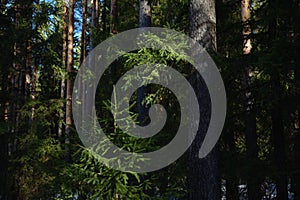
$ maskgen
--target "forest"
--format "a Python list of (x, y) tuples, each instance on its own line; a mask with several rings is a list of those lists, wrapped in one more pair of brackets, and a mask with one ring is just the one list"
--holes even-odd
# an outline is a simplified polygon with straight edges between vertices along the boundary
[[(300, 0), (1, 0), (0, 9), (0, 186), (0, 200), (29, 200), (33, 199), (74, 200), (119, 200), (123, 199), (176, 200), (300, 200), (300, 4)], [(111, 143), (125, 151), (139, 153), (156, 151), (171, 143), (176, 136), (183, 115), (178, 97), (168, 88), (158, 84), (147, 84), (136, 89), (129, 100), (129, 115), (122, 120), (126, 123), (130, 120), (143, 127), (151, 124), (149, 108), (156, 104), (163, 105), (167, 114), (166, 122), (158, 134), (149, 138), (138, 138), (128, 133), (116, 123), (117, 113), (113, 111), (118, 102), (110, 97), (116, 97), (115, 88), (119, 79), (132, 69), (150, 63), (160, 63), (178, 71), (195, 92), (199, 103), (200, 118), (195, 137), (188, 149), (173, 162), (156, 170), (142, 171), (119, 170), (109, 166), (90, 151), (80, 136), (78, 126), (74, 116), (86, 116), (95, 107), (96, 120)], [(220, 74), (226, 91), (226, 116), (220, 138), (206, 157), (198, 157), (199, 150), (204, 142), (209, 123), (214, 115), (212, 97), (204, 79), (178, 49), (187, 47), (180, 43), (172, 45), (172, 48), (142, 48), (123, 53), (108, 66), (97, 84), (76, 89), (76, 78), (92, 51), (108, 39), (117, 37), (122, 32), (144, 27), (158, 27), (179, 32), (198, 42), (209, 54)], [(165, 41), (158, 37), (144, 35), (142, 40), (164, 45)], [(98, 148), (105, 152), (113, 151), (100, 142)], [(127, 163), (147, 162), (141, 156)], [(123, 86), (128, 87), (134, 81), (132, 75)], [(91, 71), (83, 79), (91, 79), (95, 74)], [(108, 162), (122, 162), (117, 158), (107, 158)], [(87, 105), (75, 110), (74, 103)], [(148, 66), (149, 73), (160, 74)], [(79, 97), (75, 95), (77, 90), (81, 91)], [(79, 102), (78, 97), (87, 100)], [(176, 36), (169, 35), (170, 41)], [(113, 44), (107, 51), (114, 48)], [(88, 87), (96, 92), (91, 92)]]

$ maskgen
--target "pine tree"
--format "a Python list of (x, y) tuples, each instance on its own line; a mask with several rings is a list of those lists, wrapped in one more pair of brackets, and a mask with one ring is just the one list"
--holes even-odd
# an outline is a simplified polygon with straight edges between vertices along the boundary
[(117, 33), (117, 27), (116, 29), (117, 19), (117, 5), (118, 1), (116, 0), (111, 0), (110, 19), (111, 17), (110, 22), (110, 33), (115, 34)]
[[(74, 80), (73, 75), (74, 77), (73, 57), (73, 53), (74, 33), (74, 0), (70, 0), (69, 3), (69, 13), (68, 28), (68, 32), (67, 36), (68, 40), (67, 51), (67, 63), (66, 61), (68, 75), (67, 79), (67, 83), (66, 104), (66, 126), (65, 130), (66, 138), (66, 144), (69, 145), (70, 143), (70, 138), (72, 122), (72, 96)], [(66, 155), (66, 160), (69, 161), (71, 160), (71, 155), (70, 150), (71, 149), (67, 148)]]
[[(208, 110), (210, 106), (209, 99), (209, 95), (204, 83), (199, 76), (199, 74), (193, 73), (192, 76), (191, 81), (194, 86), (194, 89), (200, 93), (203, 93), (200, 98), (199, 104), (201, 112), (201, 119), (196, 138), (190, 148), (189, 157), (189, 199), (192, 200), (207, 200), (205, 199), (215, 200), (220, 199), (221, 192), (220, 189), (220, 180), (218, 168), (218, 150), (217, 146), (210, 152), (208, 156), (202, 159), (198, 158), (200, 148), (206, 133), (206, 130), (210, 120), (210, 111)], [(207, 0), (202, 1), (200, 0), (189, 0), (189, 33), (190, 37), (197, 41), (205, 48), (211, 52), (216, 52), (216, 24), (215, 1)]]
[(255, 104), (251, 88), (253, 84), (253, 68), (248, 64), (251, 53), (252, 48), (251, 29), (250, 23), (251, 19), (251, 0), (241, 0), (241, 19), (243, 26), (243, 32), (242, 30), (243, 38), (243, 56), (244, 66), (243, 81), (243, 85), (245, 89), (244, 102), (245, 106), (245, 124), (246, 146), (247, 156), (251, 165), (248, 168), (246, 176), (247, 182), (248, 194), (248, 198), (251, 200), (259, 199), (260, 193), (260, 181), (256, 174), (255, 166), (252, 163), (256, 164), (258, 160), (258, 151), (256, 129), (256, 123)]
[[(66, 62), (67, 40), (67, 36), (68, 24), (67, 26), (68, 21), (67, 18), (68, 14), (67, 9), (67, 5), (66, 0), (63, 0), (63, 28), (62, 33), (63, 31), (62, 40), (62, 67), (65, 71), (67, 69)], [(63, 129), (63, 121), (64, 117), (65, 103), (63, 102), (61, 102), (60, 119), (58, 127), (58, 141), (60, 145), (62, 141)], [(65, 99), (65, 89), (66, 91), (65, 84), (65, 78), (63, 75), (60, 85), (60, 97), (61, 99)]]

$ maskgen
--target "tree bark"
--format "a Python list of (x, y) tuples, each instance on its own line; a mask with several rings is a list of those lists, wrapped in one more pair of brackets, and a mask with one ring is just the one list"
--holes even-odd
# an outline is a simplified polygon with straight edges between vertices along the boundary
[[(81, 48), (80, 60), (81, 65), (86, 57), (87, 39), (86, 35), (87, 21), (87, 0), (83, 0), (82, 15), (82, 23), (81, 40), (81, 45), (80, 50)], [(79, 84), (78, 88), (79, 94), (83, 100), (84, 102), (85, 94), (85, 89), (83, 85), (84, 84)], [(83, 108), (79, 110), (79, 115), (82, 116), (84, 115), (85, 109)], [(82, 77), (78, 77), (79, 79), (79, 83), (82, 83)], [(80, 128), (81, 124), (81, 123), (80, 120), (78, 125)]]
[(102, 5), (102, 11), (101, 15), (102, 29), (103, 33), (106, 33), (106, 25), (107, 11), (106, 13), (107, 0), (103, 0)]
[[(293, 132), (298, 132), (293, 139), (294, 143), (293, 162), (295, 163), (295, 167), (293, 167), (293, 170), (297, 171), (297, 170), (299, 167), (299, 162), (296, 162), (300, 160), (300, 133), (299, 135), (300, 127), (300, 112), (299, 108), (295, 111), (294, 115), (294, 119), (292, 123), (293, 128)], [(300, 172), (298, 171), (299, 172), (295, 172), (291, 177), (292, 187), (291, 191), (294, 192), (295, 196), (294, 197), (295, 200), (300, 200)], [(294, 73), (295, 73), (295, 79), (294, 77), (295, 83), (295, 87), (300, 91), (300, 69), (296, 69)], [(299, 91), (297, 95), (298, 102), (300, 102), (300, 93)]]
[(110, 33), (115, 34), (117, 33), (117, 27), (116, 29), (117, 19), (117, 0), (111, 0), (111, 8), (110, 15), (111, 19), (110, 20)]
[[(99, 23), (99, 1), (97, 0), (91, 0), (92, 8), (92, 23), (94, 34), (94, 38), (96, 38), (96, 34), (98, 33)], [(97, 41), (93, 40), (91, 41), (95, 42)], [(95, 45), (96, 44), (92, 45), (94, 47)]]
[[(229, 160), (233, 163), (229, 165), (232, 169), (228, 171), (224, 171), (227, 176), (225, 177), (226, 181), (226, 199), (233, 200), (238, 199), (239, 194), (238, 193), (238, 175), (237, 170), (239, 167), (236, 161), (237, 161), (236, 157), (237, 151), (235, 144), (235, 137), (234, 139), (235, 134), (234, 130), (231, 128), (230, 124), (228, 127), (224, 127), (224, 131), (225, 129), (226, 131), (224, 134), (228, 136), (223, 138), (227, 149), (229, 150), (225, 152), (228, 152), (229, 156), (233, 156), (231, 157), (234, 158)], [(230, 123), (229, 121), (228, 124)]]
[[(64, 0), (63, 3), (63, 27), (62, 46), (62, 67), (65, 71), (66, 67), (66, 60), (67, 42), (67, 28), (68, 19), (67, 21), (68, 15), (66, 1), (67, 0)], [(60, 118), (58, 130), (58, 142), (61, 146), (62, 141), (63, 129), (63, 122), (62, 122), (64, 118), (65, 103), (63, 102), (62, 101), (60, 105), (61, 109), (61, 110), (59, 114)], [(65, 99), (65, 77), (63, 74), (60, 85), (60, 97), (61, 99)]]
[[(286, 160), (285, 145), (284, 130), (284, 126), (282, 116), (282, 103), (281, 91), (280, 74), (277, 68), (275, 66), (270, 73), (271, 77), (270, 82), (271, 82), (272, 96), (272, 102), (271, 115), (272, 123), (271, 138), (272, 144), (274, 148), (273, 157), (273, 162), (276, 168), (277, 173), (275, 179), (276, 186), (277, 192), (277, 199), (284, 200), (288, 199), (287, 183), (286, 170)], [(269, 27), (269, 48), (272, 48), (273, 42), (278, 36), (276, 19), (277, 17), (277, 12), (274, 16), (270, 16)], [(270, 1), (269, 2), (269, 9), (275, 11), (278, 4), (276, 5), (277, 2)]]
[(86, 34), (87, 18), (87, 0), (83, 0), (82, 15), (82, 24), (81, 41), (81, 48), (80, 63), (82, 63), (86, 56), (86, 43), (87, 45), (86, 38)]
[[(137, 100), (138, 118), (138, 122), (142, 125), (146, 124), (147, 117), (147, 111), (145, 107), (145, 105), (143, 105), (143, 101), (145, 98), (148, 91), (148, 90), (147, 86), (143, 86), (137, 89)], [(139, 3), (140, 8), (139, 13), (139, 27), (141, 28), (146, 27), (150, 27), (151, 25), (151, 7), (150, 3), (152, 3), (148, 0), (140, 0)]]
[(73, 77), (73, 43), (74, 37), (73, 39), (74, 29), (74, 0), (70, 0), (69, 3), (69, 12), (68, 31), (68, 35), (67, 56), (67, 70), (68, 74), (67, 81), (67, 88), (66, 117), (66, 129), (65, 127), (66, 141), (67, 146), (66, 153), (66, 160), (69, 161), (71, 160), (71, 156), (70, 149), (69, 150), (68, 146), (70, 143), (70, 138), (72, 122), (72, 102), (73, 82), (74, 82)]
[(243, 82), (243, 86), (245, 89), (244, 99), (245, 117), (245, 125), (246, 147), (246, 153), (250, 163), (250, 165), (247, 169), (247, 176), (246, 174), (248, 199), (255, 200), (260, 198), (260, 181), (256, 174), (255, 164), (257, 163), (258, 159), (258, 150), (256, 128), (256, 117), (254, 105), (254, 100), (253, 95), (251, 89), (250, 89), (253, 83), (253, 69), (249, 66), (248, 62), (250, 54), (252, 49), (251, 32), (250, 20), (251, 20), (251, 0), (241, 0), (241, 19), (243, 27), (243, 32), (242, 30), (243, 38), (243, 57), (244, 65)]
[[(1, 102), (0, 104), (1, 110), (1, 119), (0, 123), (6, 125), (1, 128), (0, 139), (0, 190), (0, 194), (1, 198), (6, 199), (8, 195), (8, 192), (9, 184), (7, 180), (8, 176), (9, 158), (8, 152), (9, 130), (9, 123), (10, 117), (9, 113), (10, 101), (9, 97), (10, 89), (9, 84), (10, 80), (9, 80), (11, 76), (9, 76), (10, 67), (3, 67), (1, 71), (2, 72), (1, 77), (1, 98), (0, 97)], [(9, 66), (9, 63), (5, 62), (4, 56), (0, 54), (0, 59), (4, 61), (0, 63), (4, 66)], [(1, 44), (1, 48), (8, 48), (3, 44)]]
[(151, 4), (150, 0), (139, 0), (139, 7), (140, 5), (139, 14), (139, 27), (150, 27), (151, 25)]
[[(189, 200), (219, 200), (221, 197), (221, 187), (218, 166), (218, 149), (216, 145), (208, 156), (202, 159), (199, 158), (199, 150), (206, 134), (210, 118), (210, 97), (206, 85), (198, 73), (192, 73), (190, 81), (194, 88), (198, 96), (198, 99), (201, 112), (201, 116), (199, 128), (195, 139), (189, 150), (189, 180), (188, 178), (189, 186)], [(197, 41), (208, 50), (213, 52), (216, 51), (216, 25), (215, 0), (189, 0), (189, 33), (190, 37)]]
[(284, 128), (282, 116), (282, 104), (280, 88), (280, 80), (279, 73), (275, 70), (271, 75), (271, 81), (273, 96), (272, 108), (271, 112), (272, 122), (272, 132), (271, 130), (272, 137), (272, 141), (274, 148), (274, 153), (273, 155), (277, 173), (275, 178), (277, 193), (277, 199), (284, 200), (288, 199), (287, 183), (286, 170), (286, 158), (285, 147)]

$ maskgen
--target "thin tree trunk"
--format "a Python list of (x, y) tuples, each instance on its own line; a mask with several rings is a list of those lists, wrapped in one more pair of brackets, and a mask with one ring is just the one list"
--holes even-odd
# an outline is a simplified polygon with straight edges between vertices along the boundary
[(83, 0), (82, 15), (82, 24), (81, 41), (81, 52), (80, 63), (82, 63), (86, 56), (86, 34), (87, 18), (87, 0)]
[[(20, 98), (21, 90), (20, 83), (21, 85), (22, 68), (21, 64), (19, 60), (21, 60), (21, 42), (19, 38), (15, 38), (14, 49), (14, 55), (13, 68), (11, 81), (12, 87), (12, 92), (10, 106), (10, 112), (12, 125), (11, 126), (11, 134), (9, 145), (9, 152), (11, 153), (15, 151), (17, 147), (15, 146), (17, 145), (16, 134), (18, 134), (19, 130), (19, 114), (18, 110), (20, 109)], [(20, 30), (20, 24), (19, 24), (22, 19), (21, 18), (21, 3), (18, 1), (16, 1), (15, 8), (15, 17), (14, 26), (16, 31), (19, 32)]]
[[(92, 19), (91, 23), (90, 32), (91, 37), (89, 37), (89, 43), (90, 47), (94, 48), (97, 44), (95, 39), (97, 35), (96, 35), (98, 31), (97, 31), (99, 24), (98, 22), (99, 18), (98, 5), (97, 0), (91, 0), (90, 5), (90, 6), (92, 13), (91, 12)], [(82, 88), (83, 93), (84, 91), (85, 96), (83, 105), (85, 105), (83, 112), (84, 112), (84, 116), (85, 116), (89, 117), (93, 115), (86, 115), (89, 113), (93, 113), (93, 99), (95, 99), (95, 93), (93, 92), (95, 87), (97, 87), (97, 85), (94, 81), (93, 83), (86, 86), (88, 88)], [(95, 74), (95, 58), (89, 56), (89, 60), (87, 62), (87, 66), (92, 74)], [(88, 121), (93, 119), (84, 119)], [(84, 82), (84, 79), (80, 81)]]
[(25, 80), (25, 96), (28, 97), (30, 96), (30, 91), (31, 85), (30, 87), (32, 76), (31, 78), (32, 71), (31, 73), (32, 69), (32, 65), (31, 48), (32, 48), (31, 45), (32, 41), (29, 39), (26, 43), (26, 47), (27, 53), (26, 58), (26, 62), (25, 69), (26, 67)]
[[(34, 59), (33, 57), (33, 67), (32, 71), (31, 92), (31, 100), (33, 100), (33, 102), (36, 98), (36, 90), (37, 74), (37, 69), (38, 63), (37, 59)], [(33, 121), (35, 116), (35, 105), (33, 104), (31, 108), (31, 121)], [(33, 34), (36, 35), (38, 31), (38, 27), (36, 24)], [(33, 43), (36, 43), (37, 38), (34, 37), (33, 39)], [(39, 0), (36, 0), (35, 3), (38, 4), (39, 4)]]
[[(300, 200), (300, 173), (299, 171), (295, 173), (294, 173), (291, 178), (292, 183), (292, 187), (291, 191), (294, 192), (295, 196), (295, 200)], [(300, 138), (300, 134), (295, 134), (294, 142), (295, 148), (294, 146), (293, 159), (294, 163), (297, 163), (300, 159), (300, 148), (299, 144)], [(294, 119), (292, 125), (293, 127), (293, 131), (299, 133), (300, 129), (300, 110), (296, 110), (294, 114)], [(297, 90), (300, 91), (300, 69), (296, 69), (298, 70), (295, 70), (295, 76), (294, 81), (295, 79), (295, 85)], [(298, 102), (300, 102), (300, 93), (299, 91), (297, 95), (298, 97)], [(299, 163), (298, 165), (296, 164), (296, 167), (292, 168), (297, 171), (297, 166), (299, 166)]]
[[(81, 41), (81, 46), (80, 63), (82, 64), (86, 56), (86, 51), (87, 41), (86, 37), (87, 19), (87, 0), (83, 0), (82, 17), (82, 24)], [(79, 82), (80, 83), (78, 87), (78, 91), (80, 92), (77, 94), (81, 96), (80, 100), (82, 98), (84, 103), (85, 95), (85, 89), (82, 83), (82, 77), (78, 77), (79, 79), (78, 83)], [(83, 108), (79, 110), (79, 114), (80, 116), (84, 116), (85, 109)], [(78, 125), (79, 127), (81, 126), (81, 122), (80, 120)]]
[(93, 21), (93, 26), (98, 30), (97, 28), (99, 28), (99, 0), (94, 0), (94, 10), (93, 14), (94, 12)]
[(103, 4), (101, 16), (102, 28), (103, 33), (107, 32), (106, 31), (106, 23), (107, 11), (106, 13), (107, 0), (103, 0)]
[(92, 36), (93, 38), (91, 39), (92, 45), (90, 46), (95, 47), (97, 43), (97, 40), (95, 40), (97, 37), (97, 35), (99, 31), (99, 4), (98, 0), (91, 0), (92, 12)]
[(272, 122), (272, 141), (274, 148), (274, 163), (278, 172), (275, 177), (277, 193), (277, 199), (284, 200), (288, 199), (287, 183), (286, 170), (286, 156), (285, 149), (284, 128), (282, 116), (282, 105), (279, 73), (275, 69), (271, 76), (271, 80), (273, 96), (272, 108), (271, 112)]
[(90, 32), (91, 36), (89, 42), (91, 47), (94, 48), (96, 46), (96, 42), (98, 41), (94, 40), (97, 38), (97, 34), (99, 30), (98, 31), (99, 25), (99, 4), (98, 0), (91, 0), (90, 3), (90, 8), (92, 12), (91, 15), (92, 19), (91, 20), (91, 30)]
[[(9, 194), (9, 182), (6, 180), (9, 176), (8, 171), (9, 173), (9, 157), (8, 150), (9, 136), (10, 132), (9, 127), (10, 116), (9, 114), (10, 104), (10, 100), (9, 95), (11, 91), (10, 82), (11, 77), (10, 73), (11, 69), (11, 62), (6, 59), (12, 57), (11, 51), (7, 51), (0, 54), (1, 70), (1, 75), (0, 104), (1, 112), (0, 117), (1, 115), (0, 121), (1, 125), (0, 140), (0, 196), (4, 199), (8, 199)], [(11, 50), (11, 46), (5, 46), (8, 44), (3, 41), (0, 45), (0, 49), (7, 49)], [(6, 7), (7, 1), (1, 1), (2, 5), (0, 7), (2, 13), (5, 7)], [(8, 37), (8, 34), (4, 36)]]
[[(0, 136), (0, 190), (0, 195), (5, 200), (8, 196), (8, 189), (9, 187), (7, 179), (8, 177), (9, 157), (8, 153), (9, 129), (9, 119), (10, 121), (9, 110), (10, 101), (9, 97), (10, 89), (9, 84), (10, 80), (9, 80), (11, 76), (9, 76), (10, 67), (3, 67), (2, 71), (2, 80), (1, 87), (2, 85), (1, 94), (1, 99), (0, 97), (1, 103), (0, 102), (1, 112), (1, 119), (0, 123), (3, 123), (4, 125), (1, 131)], [(3, 62), (1, 63), (5, 66), (9, 66), (9, 63)], [(1, 48), (5, 48), (4, 45), (1, 44)], [(2, 56), (1, 54), (1, 58), (3, 58)]]
[[(248, 58), (251, 53), (252, 48), (251, 33), (250, 19), (251, 19), (251, 0), (241, 0), (241, 20), (243, 24), (243, 32), (242, 30), (243, 38), (243, 56), (244, 54), (243, 60), (245, 64), (244, 67), (243, 81), (243, 85), (246, 91), (245, 93), (244, 100), (245, 101), (244, 106), (246, 111), (245, 118), (245, 125), (246, 147), (247, 157), (248, 157), (250, 164), (252, 163), (256, 164), (258, 159), (258, 150), (256, 128), (256, 116), (255, 112), (253, 95), (250, 88), (251, 88), (253, 80), (252, 75), (253, 74), (251, 66), (249, 66), (248, 62)], [(248, 197), (251, 200), (255, 200), (260, 198), (260, 182), (259, 177), (257, 177), (256, 172), (255, 165), (252, 165), (248, 168), (246, 178), (247, 181)]]
[[(286, 158), (285, 147), (284, 128), (282, 116), (282, 103), (281, 90), (280, 75), (278, 69), (274, 68), (271, 72), (271, 76), (272, 98), (271, 118), (272, 120), (271, 140), (274, 148), (273, 157), (273, 161), (278, 173), (277, 173), (275, 178), (277, 193), (277, 199), (284, 200), (288, 199), (287, 183), (286, 170)], [(269, 45), (271, 49), (274, 41), (278, 36), (276, 19), (277, 17), (277, 13), (270, 17), (269, 26)], [(275, 11), (277, 6), (276, 2), (269, 0), (269, 9)]]
[[(139, 11), (139, 27), (141, 28), (146, 27), (150, 27), (151, 25), (151, 8), (150, 1), (148, 0), (140, 0), (139, 3), (140, 8)], [(145, 107), (145, 105), (143, 105), (143, 101), (147, 95), (148, 89), (146, 86), (141, 86), (137, 91), (137, 100), (138, 118), (138, 122), (142, 125), (144, 125), (146, 123), (147, 117), (146, 118), (147, 111)]]
[[(34, 101), (36, 97), (36, 85), (37, 69), (37, 65), (35, 62), (33, 67), (32, 82), (32, 86), (31, 95), (31, 99)], [(32, 105), (31, 112), (31, 118), (32, 122), (34, 119), (35, 111), (35, 107), (36, 106)]]
[(232, 169), (232, 170), (224, 172), (229, 175), (226, 178), (226, 199), (231, 200), (239, 199), (238, 198), (238, 187), (237, 168), (239, 167), (237, 163), (235, 160), (237, 152), (237, 149), (236, 149), (234, 136), (235, 132), (231, 128), (227, 127), (225, 128), (224, 126), (224, 130), (227, 130), (225, 134), (228, 136), (226, 138), (225, 136), (225, 141), (226, 145), (228, 148), (228, 153), (230, 153), (229, 155), (233, 156), (233, 163), (230, 165)]
[[(67, 20), (68, 15), (67, 9), (66, 0), (64, 0), (63, 3), (63, 34), (62, 43), (63, 41), (62, 50), (62, 68), (65, 69), (66, 69), (66, 60), (67, 42), (67, 25), (68, 21)], [(61, 102), (60, 107), (61, 110), (59, 114), (59, 118), (58, 135), (58, 143), (60, 144), (62, 143), (63, 127), (64, 111), (65, 107), (65, 103), (63, 102)], [(61, 99), (65, 99), (65, 77), (64, 74), (61, 81), (60, 90), (60, 97)]]
[[(73, 82), (73, 43), (74, 37), (73, 39), (74, 27), (74, 0), (70, 0), (69, 3), (69, 12), (68, 31), (68, 35), (67, 56), (67, 70), (68, 74), (67, 81), (67, 96), (66, 101), (67, 99), (66, 108), (66, 126), (65, 130), (66, 138), (66, 144), (69, 145), (70, 143), (70, 137), (72, 122), (72, 102)], [(69, 161), (71, 160), (71, 155), (69, 147), (67, 146), (66, 156), (66, 160)]]
[(116, 34), (117, 32), (116, 23), (117, 25), (117, 2), (119, 1), (115, 0), (111, 0), (111, 4), (110, 17), (111, 17), (110, 21), (111, 19), (110, 24), (110, 33)]
[[(189, 180), (188, 178), (189, 186), (189, 200), (219, 200), (221, 197), (221, 186), (218, 168), (218, 149), (216, 145), (208, 156), (202, 159), (199, 158), (199, 150), (204, 139), (210, 119), (210, 100), (208, 91), (203, 81), (196, 72), (191, 77), (191, 83), (194, 87), (194, 89), (198, 95), (202, 95), (198, 99), (201, 112), (201, 119), (198, 132), (194, 141), (189, 150)], [(189, 0), (189, 33), (190, 37), (197, 41), (208, 50), (213, 52), (216, 51), (216, 25), (215, 0)]]
[(139, 14), (139, 27), (150, 27), (151, 25), (151, 9), (150, 0), (139, 0), (139, 7), (140, 5)]

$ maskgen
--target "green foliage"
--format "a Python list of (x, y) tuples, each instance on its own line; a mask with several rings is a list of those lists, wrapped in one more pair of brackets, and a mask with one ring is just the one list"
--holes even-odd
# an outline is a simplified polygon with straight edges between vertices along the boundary
[[(140, 174), (129, 172), (125, 173), (109, 168), (82, 145), (73, 126), (69, 145), (65, 144), (65, 135), (58, 136), (58, 125), (66, 121), (59, 116), (65, 110), (61, 105), (67, 102), (60, 97), (61, 81), (68, 78), (62, 62), (63, 0), (53, 1), (1, 1), (0, 10), (0, 118), (0, 195), (5, 194), (13, 199), (168, 199), (172, 198), (187, 199), (187, 153), (169, 166), (155, 172)], [(282, 174), (287, 175), (299, 188), (300, 176), (299, 102), (300, 90), (300, 65), (299, 54), (300, 50), (299, 2), (295, 0), (289, 1), (253, 0), (250, 23), (252, 31), (251, 37), (253, 48), (251, 55), (246, 56), (242, 55), (243, 37), (240, 16), (240, 1), (224, 1), (218, 0), (216, 5), (217, 13), (217, 40), (218, 52), (212, 55), (222, 75), (227, 93), (227, 119), (219, 145), (221, 154), (220, 167), (222, 178), (235, 184), (245, 183), (248, 178), (272, 180)], [(158, 63), (170, 66), (177, 70), (187, 78), (191, 69), (186, 61), (186, 56), (181, 49), (187, 47), (184, 41), (162, 50), (144, 48), (123, 55), (111, 65), (99, 82), (96, 95), (97, 116), (109, 139), (122, 149), (138, 152), (154, 151), (167, 144), (177, 131), (180, 120), (180, 108), (174, 94), (168, 89), (151, 83), (143, 104), (148, 108), (153, 104), (161, 104), (166, 108), (168, 115), (167, 123), (160, 133), (149, 139), (139, 139), (129, 136), (114, 123), (114, 117), (110, 111), (117, 103), (110, 100), (114, 85), (123, 74), (134, 67), (149, 63)], [(188, 29), (188, 0), (152, 0), (152, 25), (174, 29), (186, 33)], [(274, 147), (272, 137), (272, 122), (271, 113), (274, 100), (271, 83), (271, 75), (275, 72), (279, 74), (280, 81), (279, 92), (284, 130), (284, 139), (287, 170), (279, 173), (273, 161)], [(245, 66), (251, 66), (253, 72), (250, 91), (255, 101), (253, 107), (255, 111), (258, 152), (258, 159), (248, 159), (245, 132), (245, 90), (250, 89), (243, 87), (243, 75)], [(110, 1), (100, 1), (99, 27), (92, 27), (90, 12), (88, 16), (87, 39), (88, 50), (109, 36), (110, 13)], [(118, 20), (116, 26), (118, 32), (138, 27), (139, 7), (137, 0), (118, 1)], [(81, 16), (82, 3), (77, 1), (75, 7), (75, 71), (79, 69)], [(26, 79), (26, 70), (30, 70), (30, 77), (32, 82), (34, 68), (36, 72), (36, 82), (28, 84), (30, 95), (24, 93), (25, 86), (19, 84)], [(136, 92), (130, 99), (131, 120), (137, 121), (137, 105), (133, 103), (137, 98)], [(149, 34), (143, 38), (153, 44), (163, 44), (167, 42)], [(269, 31), (271, 22), (274, 17), (276, 32), (272, 36)], [(70, 150), (72, 158), (70, 162), (66, 162), (66, 149)], [(125, 87), (130, 85), (134, 77), (128, 77)], [(258, 169), (255, 174), (248, 174), (249, 169)], [(107, 14), (106, 21), (102, 21), (103, 14)], [(169, 35), (166, 39), (174, 39), (175, 35)], [(150, 68), (148, 73), (158, 74)], [(32, 48), (26, 48), (29, 40)], [(101, 145), (96, 148), (107, 148)]]

